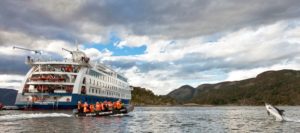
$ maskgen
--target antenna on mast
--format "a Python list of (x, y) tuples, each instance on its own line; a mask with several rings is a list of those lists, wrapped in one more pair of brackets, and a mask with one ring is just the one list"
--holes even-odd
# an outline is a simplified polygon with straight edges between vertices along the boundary
[(71, 54), (72, 54), (74, 53), (70, 50), (63, 48), (61, 49), (64, 51), (66, 51), (70, 53)]
[(41, 56), (42, 52), (40, 50), (36, 50), (24, 48), (15, 46), (13, 46), (13, 49), (18, 49), (26, 51), (31, 51), (35, 53), (36, 54), (40, 54)]

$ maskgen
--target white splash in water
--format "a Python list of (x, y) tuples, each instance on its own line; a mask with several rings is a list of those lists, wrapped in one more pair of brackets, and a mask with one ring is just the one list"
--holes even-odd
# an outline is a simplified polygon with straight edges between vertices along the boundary
[(300, 122), (300, 120), (298, 119), (293, 119), (288, 117), (284, 117), (283, 119), (288, 122)]
[(61, 113), (35, 113), (33, 114), (24, 114), (8, 115), (0, 116), (0, 121), (7, 120), (16, 120), (25, 119), (40, 118), (55, 117), (72, 117), (72, 115)]

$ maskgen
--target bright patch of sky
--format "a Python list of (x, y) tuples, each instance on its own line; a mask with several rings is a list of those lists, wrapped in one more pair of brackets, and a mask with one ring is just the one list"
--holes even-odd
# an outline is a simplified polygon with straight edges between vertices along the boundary
[(122, 56), (139, 55), (144, 54), (146, 49), (146, 45), (144, 45), (137, 47), (129, 47), (127, 46), (119, 47), (115, 45), (119, 43), (123, 40), (117, 36), (116, 33), (110, 33), (109, 39), (105, 42), (95, 43), (86, 43), (84, 44), (86, 48), (95, 48), (101, 51), (105, 49), (106, 49), (112, 52), (113, 54), (111, 55), (116, 56)]

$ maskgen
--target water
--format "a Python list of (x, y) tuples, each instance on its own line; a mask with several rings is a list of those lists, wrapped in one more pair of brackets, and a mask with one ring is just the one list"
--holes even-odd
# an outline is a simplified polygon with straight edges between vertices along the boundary
[(94, 118), (96, 117), (85, 117), (79, 118), (72, 116), (72, 111), (0, 111), (0, 132), (26, 132), (30, 133), (37, 132), (41, 132), (45, 133), (50, 132), (72, 132), (76, 133), (87, 132), (173, 132), (205, 132), (203, 133), (212, 132), (214, 133), (231, 132), (300, 132), (300, 107), (278, 107), (287, 111), (285, 113), (288, 120), (287, 122), (280, 122), (276, 121), (270, 116), (268, 116), (264, 107), (238, 107), (232, 106), (230, 107), (136, 107), (134, 111), (127, 115), (122, 115)]

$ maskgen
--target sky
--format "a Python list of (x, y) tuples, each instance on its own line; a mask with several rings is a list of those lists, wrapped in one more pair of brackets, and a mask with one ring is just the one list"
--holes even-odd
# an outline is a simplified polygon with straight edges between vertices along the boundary
[(300, 0), (294, 0), (183, 0), (128, 0), (124, 1), (116, 0), (60, 0), (50, 1), (30, 0), (24, 1), (0, 0), (0, 87), (18, 89), (29, 68), (24, 62), (27, 55), (35, 56), (33, 53), (12, 49), (13, 46), (17, 46), (45, 51), (42, 56), (55, 58), (66, 57), (68, 53), (61, 51), (62, 47), (76, 50), (76, 41), (81, 51), (85, 52), (94, 62), (102, 62), (128, 78), (131, 85), (144, 87), (151, 90), (156, 94), (163, 95), (186, 84), (196, 87), (201, 84), (240, 80), (254, 77), (259, 73), (269, 70), (291, 69), (300, 70)]

